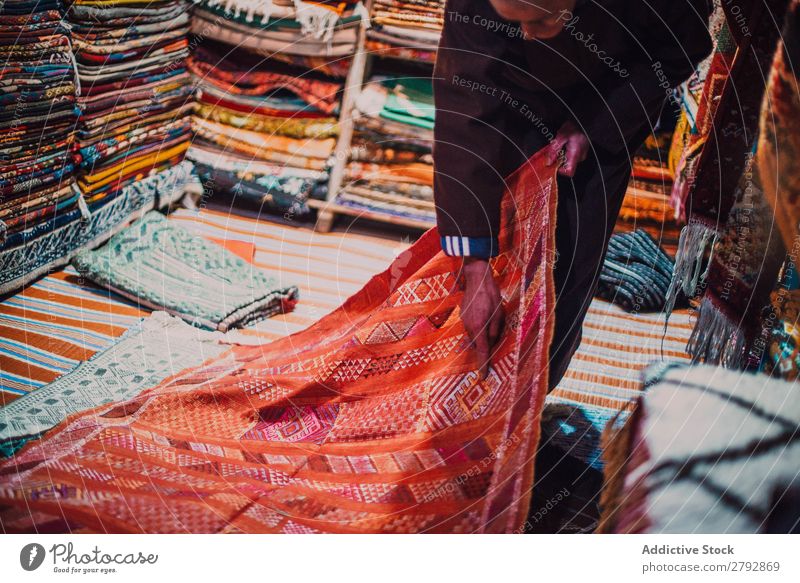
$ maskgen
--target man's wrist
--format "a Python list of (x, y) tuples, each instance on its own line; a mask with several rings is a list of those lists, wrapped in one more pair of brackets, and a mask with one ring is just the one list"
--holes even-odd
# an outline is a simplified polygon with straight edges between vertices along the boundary
[(464, 258), (463, 273), (464, 277), (468, 282), (485, 280), (488, 277), (492, 277), (492, 271), (488, 259), (478, 258)]

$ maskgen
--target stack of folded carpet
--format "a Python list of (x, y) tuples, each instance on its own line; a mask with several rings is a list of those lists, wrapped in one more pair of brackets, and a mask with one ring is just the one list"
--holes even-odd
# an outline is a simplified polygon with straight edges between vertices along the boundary
[(175, 165), (182, 160), (191, 138), (190, 115), (192, 104), (192, 88), (189, 74), (185, 67), (185, 58), (188, 54), (188, 27), (187, 4), (180, 0), (160, 0), (143, 4), (134, 0), (111, 2), (92, 0), (74, 0), (67, 14), (73, 33), (73, 45), (81, 86), (80, 106), (82, 111), (78, 139), (82, 161), (79, 185), (89, 207), (120, 193), (124, 186), (147, 175)]
[(372, 27), (368, 32), (367, 49), (383, 56), (392, 56), (410, 60), (434, 62), (443, 24), (445, 2), (441, 0), (375, 0), (372, 7), (371, 21)]
[(342, 83), (326, 76), (207, 40), (190, 58), (189, 66), (197, 84), (197, 110), (193, 120), (195, 137), (188, 155), (195, 163), (207, 190), (233, 193), (235, 202), (251, 207), (254, 203), (265, 209), (301, 213), (307, 211), (306, 200), (316, 191), (321, 191), (327, 185), (328, 169), (338, 134), (338, 116)]
[(70, 48), (70, 33), (61, 23), (61, 0), (8, 0), (0, 5), (0, 59), (2, 63), (0, 74), (0, 251), (14, 244), (24, 231), (43, 224), (57, 215), (62, 215), (78, 205), (79, 194), (75, 186), (74, 126), (78, 115), (75, 78)]
[(265, 56), (280, 53), (312, 57), (348, 57), (355, 51), (357, 39), (357, 26), (363, 16), (360, 3), (350, 1), (320, 0), (309, 2), (298, 0), (276, 0), (261, 2), (250, 0), (194, 0), (192, 31), (200, 39), (212, 38), (233, 46), (256, 51)]
[(643, 146), (634, 155), (630, 182), (619, 215), (620, 219), (630, 221), (654, 221), (662, 223), (673, 219), (674, 211), (670, 205), (670, 196), (674, 179), (668, 163), (673, 130), (650, 134)]
[(674, 262), (660, 247), (656, 241), (644, 230), (640, 229), (633, 232), (614, 234), (610, 240), (601, 273), (597, 296), (618, 304), (628, 311), (636, 312), (645, 311), (655, 311), (663, 309), (673, 270)]
[(356, 100), (355, 131), (351, 146), (350, 161), (346, 168), (344, 185), (337, 197), (337, 203), (365, 211), (377, 212), (431, 224), (435, 221), (435, 206), (433, 200), (433, 172), (432, 155), (434, 110), (431, 79), (418, 77), (392, 78), (378, 76), (371, 79)]

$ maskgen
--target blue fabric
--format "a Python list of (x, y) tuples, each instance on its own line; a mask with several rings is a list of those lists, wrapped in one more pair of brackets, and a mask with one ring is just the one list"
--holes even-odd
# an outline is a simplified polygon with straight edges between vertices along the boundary
[(466, 256), (487, 259), (498, 255), (498, 242), (496, 238), (490, 237), (469, 237), (443, 236), (441, 239), (441, 246), (446, 255), (451, 256)]

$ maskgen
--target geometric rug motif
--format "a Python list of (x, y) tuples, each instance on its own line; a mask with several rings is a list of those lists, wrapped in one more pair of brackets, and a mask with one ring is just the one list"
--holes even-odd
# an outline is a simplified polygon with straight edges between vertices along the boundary
[(124, 401), (138, 394), (140, 390), (151, 387), (168, 377), (189, 367), (197, 366), (207, 359), (215, 357), (228, 348), (219, 342), (222, 334), (199, 330), (163, 312), (156, 312), (130, 329), (112, 345), (53, 382), (14, 401), (0, 410), (0, 447), (6, 443), (32, 437), (53, 427), (71, 414), (109, 403)]
[(538, 153), (509, 178), (501, 212), (500, 254), (492, 263), (508, 319), (486, 379), (478, 377), (476, 357), (458, 315), (462, 292), (455, 283), (460, 261), (441, 252), (437, 230), (430, 230), (344, 304), (303, 331), (268, 344), (233, 347), (219, 357), (174, 376), (128, 400), (75, 415), (0, 465), (0, 527), (6, 532), (363, 532), (518, 532), (526, 520), (534, 472), (540, 416), (546, 394), (554, 296), (549, 257), (554, 255), (556, 173)]

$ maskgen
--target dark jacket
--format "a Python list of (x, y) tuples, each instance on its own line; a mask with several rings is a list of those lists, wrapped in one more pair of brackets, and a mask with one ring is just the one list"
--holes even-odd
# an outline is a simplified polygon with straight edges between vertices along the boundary
[(445, 22), (434, 75), (436, 114), (434, 155), (437, 216), (443, 247), (449, 255), (493, 256), (496, 252), (500, 202), (504, 189), (504, 178), (553, 137), (564, 122), (572, 119), (591, 140), (591, 156), (611, 158), (631, 155), (650, 131), (672, 89), (688, 78), (713, 45), (707, 28), (711, 2), (701, 0), (578, 0), (574, 12), (562, 14), (566, 28), (551, 40), (525, 40), (518, 25), (501, 19), (487, 0), (449, 0), (446, 5)]

